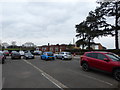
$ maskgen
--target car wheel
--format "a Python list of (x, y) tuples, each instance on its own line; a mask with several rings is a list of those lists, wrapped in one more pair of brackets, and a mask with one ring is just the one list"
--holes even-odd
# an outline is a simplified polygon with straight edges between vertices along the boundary
[(41, 59), (42, 60), (43, 60), (42, 56)]
[(64, 60), (64, 57), (60, 58), (63, 60)]
[(24, 58), (27, 60), (27, 57)]
[(45, 61), (47, 61), (47, 58), (45, 56)]
[(53, 59), (54, 60), (55, 60), (54, 56)]
[(56, 58), (57, 59), (58, 59), (57, 55)]
[(89, 65), (87, 63), (83, 63), (82, 65), (82, 69), (85, 71), (89, 71)]
[(3, 57), (2, 62), (3, 65), (5, 63), (5, 59)]
[(118, 81), (120, 81), (120, 69), (116, 69), (113, 74), (114, 78)]

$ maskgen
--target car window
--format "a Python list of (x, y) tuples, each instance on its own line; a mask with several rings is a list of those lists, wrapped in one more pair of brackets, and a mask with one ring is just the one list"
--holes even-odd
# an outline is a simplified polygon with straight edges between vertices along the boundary
[(71, 55), (71, 53), (70, 52), (66, 52), (67, 55)]
[(86, 56), (88, 57), (92, 57), (92, 54), (91, 56), (92, 53), (87, 53)]
[(105, 55), (98, 53), (98, 57), (97, 58), (101, 60), (104, 60), (104, 58), (107, 58)]
[(98, 54), (96, 53), (88, 53), (85, 55), (92, 58), (96, 58), (97, 60)]
[(64, 52), (60, 52), (60, 54), (64, 54)]
[(2, 54), (4, 53), (0, 53), (0, 56), (4, 55)]
[(48, 56), (53, 56), (53, 53), (47, 53)]
[(97, 60), (98, 54), (96, 53), (92, 53), (91, 56), (92, 54), (92, 58), (96, 58)]
[(105, 54), (114, 61), (120, 61), (120, 57), (116, 55), (112, 54)]

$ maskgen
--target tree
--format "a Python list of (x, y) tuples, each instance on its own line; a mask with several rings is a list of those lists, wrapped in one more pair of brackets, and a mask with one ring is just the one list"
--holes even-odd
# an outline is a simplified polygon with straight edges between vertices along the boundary
[(85, 40), (88, 44), (88, 49), (90, 49), (90, 42), (94, 40), (95, 36), (97, 38), (101, 36), (114, 35), (113, 32), (112, 25), (111, 25), (107, 23), (106, 24), (106, 20), (104, 16), (104, 13), (101, 7), (98, 7), (94, 10), (96, 11), (92, 11), (88, 13), (90, 14), (86, 17), (86, 20), (82, 22), (78, 25), (76, 25), (76, 32), (79, 34), (75, 35), (80, 38), (81, 38), (79, 41), (83, 40), (85, 43)]
[(11, 44), (12, 46), (16, 46), (16, 41), (12, 41)]
[(10, 45), (6, 42), (3, 42), (2, 45), (2, 46), (6, 48)]
[(35, 47), (34, 43), (30, 42), (27, 42), (22, 45), (25, 47)]
[(112, 29), (115, 30), (115, 43), (116, 49), (119, 49), (119, 47), (118, 43), (119, 45), (118, 40), (118, 31), (120, 27), (118, 24), (120, 22), (118, 21), (120, 18), (120, 1), (112, 1), (110, 2), (98, 2), (100, 5), (101, 9), (102, 9), (104, 14), (106, 15), (104, 16), (111, 17), (116, 17), (114, 18), (115, 20), (115, 24)]

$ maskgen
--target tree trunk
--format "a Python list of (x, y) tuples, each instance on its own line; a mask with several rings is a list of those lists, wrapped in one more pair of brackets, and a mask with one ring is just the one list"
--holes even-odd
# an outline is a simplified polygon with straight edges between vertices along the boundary
[(119, 49), (118, 42), (118, 17), (119, 19), (118, 12), (118, 3), (116, 1), (116, 11), (115, 24), (115, 28), (116, 26), (115, 31), (115, 45), (116, 49)]
[(88, 50), (90, 50), (90, 42), (91, 38), (89, 36), (88, 41)]

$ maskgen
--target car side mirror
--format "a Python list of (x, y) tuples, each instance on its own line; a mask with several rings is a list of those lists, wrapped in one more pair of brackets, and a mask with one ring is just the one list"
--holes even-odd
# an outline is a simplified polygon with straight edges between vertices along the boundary
[(104, 58), (104, 61), (109, 62), (110, 60), (106, 58)]

